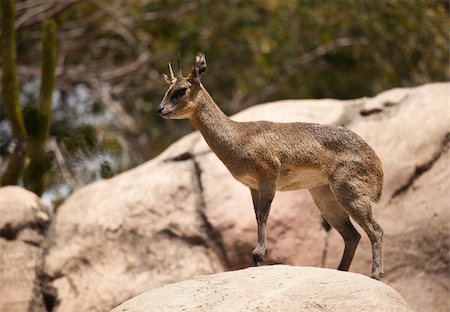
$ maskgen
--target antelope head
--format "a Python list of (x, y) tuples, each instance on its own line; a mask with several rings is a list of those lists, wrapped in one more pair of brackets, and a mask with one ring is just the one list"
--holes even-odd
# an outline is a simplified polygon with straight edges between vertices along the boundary
[(163, 76), (165, 81), (170, 85), (158, 107), (158, 113), (163, 117), (167, 119), (180, 119), (189, 118), (195, 110), (197, 106), (197, 99), (202, 88), (200, 77), (202, 73), (206, 70), (206, 61), (205, 56), (201, 53), (197, 53), (191, 73), (187, 77), (183, 77), (181, 69), (181, 60), (179, 55), (178, 62), (178, 71), (175, 77), (171, 64), (169, 62), (169, 70), (170, 76), (164, 74)]

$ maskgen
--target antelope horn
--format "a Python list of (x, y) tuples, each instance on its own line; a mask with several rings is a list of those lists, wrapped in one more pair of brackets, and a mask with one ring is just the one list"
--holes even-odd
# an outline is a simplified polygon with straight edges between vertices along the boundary
[(170, 78), (172, 82), (176, 79), (174, 75), (172, 67), (170, 61), (169, 64), (169, 68), (170, 74)]
[(182, 74), (181, 61), (181, 56), (179, 52), (178, 54), (178, 67), (177, 78), (182, 78)]

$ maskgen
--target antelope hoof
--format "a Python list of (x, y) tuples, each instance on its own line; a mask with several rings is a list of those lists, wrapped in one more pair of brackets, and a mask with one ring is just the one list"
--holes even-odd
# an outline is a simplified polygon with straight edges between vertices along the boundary
[(261, 266), (263, 265), (264, 257), (265, 256), (267, 252), (267, 248), (265, 248), (261, 246), (257, 246), (252, 253), (253, 257), (254, 266)]
[(380, 280), (384, 275), (382, 271), (380, 270), (376, 270), (372, 272), (371, 278), (375, 279), (376, 280)]
[(259, 255), (257, 255), (253, 254), (253, 258), (254, 266), (262, 266), (263, 264), (263, 258)]

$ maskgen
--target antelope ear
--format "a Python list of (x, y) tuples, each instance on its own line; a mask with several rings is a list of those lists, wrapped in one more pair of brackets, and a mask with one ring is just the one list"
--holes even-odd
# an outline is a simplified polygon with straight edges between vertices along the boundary
[(199, 80), (202, 73), (206, 71), (206, 61), (205, 57), (203, 53), (198, 53), (195, 59), (194, 65), (192, 69), (191, 76), (196, 79)]

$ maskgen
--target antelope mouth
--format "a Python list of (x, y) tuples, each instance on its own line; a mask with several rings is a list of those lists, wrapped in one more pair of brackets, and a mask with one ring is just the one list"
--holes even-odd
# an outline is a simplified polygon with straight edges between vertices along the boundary
[(168, 113), (160, 113), (160, 117), (161, 116), (164, 118), (170, 117), (168, 116), (172, 114), (171, 112), (166, 112)]

